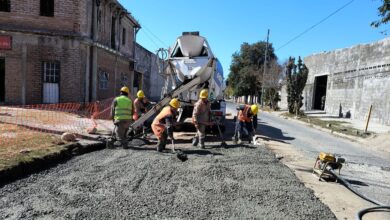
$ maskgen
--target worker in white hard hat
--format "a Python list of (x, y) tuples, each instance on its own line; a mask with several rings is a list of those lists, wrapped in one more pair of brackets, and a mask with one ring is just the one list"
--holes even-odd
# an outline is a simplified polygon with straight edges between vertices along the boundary
[(127, 148), (128, 146), (127, 134), (129, 127), (132, 122), (134, 113), (135, 114), (133, 103), (129, 96), (129, 87), (122, 87), (120, 90), (120, 96), (115, 98), (112, 104), (111, 111), (112, 119), (115, 125), (114, 130), (116, 140), (114, 144), (115, 147), (120, 147)]
[(168, 106), (164, 107), (161, 111), (155, 118), (153, 121), (152, 125), (152, 129), (158, 140), (157, 149), (158, 152), (162, 152), (165, 148), (167, 143), (168, 136), (169, 137), (173, 140), (174, 140), (173, 133), (173, 127), (176, 120), (177, 112), (178, 108), (180, 107), (180, 103), (178, 99), (175, 98), (170, 101)]
[[(137, 93), (137, 97), (134, 101), (134, 105), (137, 116), (141, 117), (144, 113), (145, 114), (148, 110), (147, 106), (151, 105), (145, 96), (144, 92), (141, 90), (140, 89)], [(146, 122), (145, 122), (142, 127), (142, 131), (144, 139), (146, 136)], [(136, 120), (139, 118), (134, 118), (132, 119)]]
[(251, 105), (239, 105), (237, 108), (238, 112), (237, 115), (237, 119), (235, 131), (233, 139), (234, 144), (241, 143), (242, 143), (242, 138), (245, 134), (248, 138), (250, 143), (252, 142), (255, 132), (257, 128), (257, 122), (258, 106), (255, 104)]
[(211, 109), (210, 103), (208, 100), (208, 90), (206, 89), (202, 89), (199, 95), (199, 100), (195, 103), (192, 116), (192, 121), (197, 131), (196, 135), (195, 136), (192, 141), (193, 146), (197, 146), (197, 145), (203, 149), (205, 148), (206, 127), (213, 125), (210, 121)]

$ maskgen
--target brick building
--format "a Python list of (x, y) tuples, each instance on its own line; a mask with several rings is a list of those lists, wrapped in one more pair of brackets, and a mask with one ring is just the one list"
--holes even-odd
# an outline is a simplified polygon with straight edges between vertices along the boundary
[(136, 32), (141, 28), (138, 23), (117, 0), (38, 0), (34, 1), (24, 0), (0, 0), (0, 104), (25, 104), (71, 102), (85, 102), (105, 99), (117, 95), (121, 86), (126, 85), (133, 89)]

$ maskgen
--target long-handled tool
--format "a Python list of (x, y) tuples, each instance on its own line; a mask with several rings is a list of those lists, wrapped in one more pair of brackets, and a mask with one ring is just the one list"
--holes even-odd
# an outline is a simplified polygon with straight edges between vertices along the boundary
[(171, 142), (173, 148), (172, 151), (174, 154), (176, 152), (175, 147), (174, 139), (172, 137)]
[(215, 119), (214, 121), (218, 129), (220, 138), (221, 138), (221, 147), (226, 148), (228, 147), (227, 143), (225, 142), (224, 137), (220, 128), (219, 124)]
[(187, 154), (186, 154), (181, 150), (177, 150), (176, 152), (175, 147), (174, 139), (171, 139), (172, 147), (173, 147), (172, 152), (175, 153), (176, 153), (176, 157), (182, 161), (182, 162), (186, 162), (184, 161), (188, 160), (188, 158)]

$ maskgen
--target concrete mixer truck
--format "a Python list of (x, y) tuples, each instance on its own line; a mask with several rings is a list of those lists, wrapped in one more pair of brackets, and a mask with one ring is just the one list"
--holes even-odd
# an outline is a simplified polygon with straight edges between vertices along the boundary
[(176, 41), (170, 49), (166, 50), (160, 49), (157, 54), (160, 58), (159, 66), (160, 74), (164, 78), (165, 83), (161, 93), (162, 97), (160, 101), (155, 105), (145, 114), (131, 125), (131, 130), (135, 130), (141, 126), (156, 113), (160, 110), (173, 98), (178, 98), (182, 104), (179, 110), (178, 124), (182, 124), (190, 121), (192, 114), (194, 103), (198, 100), (199, 92), (203, 89), (209, 89), (209, 98), (211, 102), (212, 120), (218, 124), (223, 132), (225, 126), (226, 106), (223, 93), (225, 88), (222, 65), (214, 55), (206, 39), (198, 34), (200, 32), (184, 32)]

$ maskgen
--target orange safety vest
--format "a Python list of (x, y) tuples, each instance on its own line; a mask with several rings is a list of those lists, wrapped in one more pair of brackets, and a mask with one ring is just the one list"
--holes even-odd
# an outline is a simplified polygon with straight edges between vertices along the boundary
[(173, 116), (173, 114), (170, 106), (165, 106), (162, 111), (157, 115), (153, 121), (152, 126), (152, 130), (159, 140), (160, 139), (162, 138), (162, 135), (166, 128), (165, 125), (166, 124), (161, 122), (167, 117)]
[(251, 108), (251, 106), (249, 105), (245, 105), (244, 109), (239, 111), (238, 115), (238, 119), (243, 122), (251, 122), (251, 118), (249, 116), (248, 118)]

